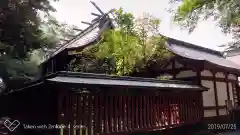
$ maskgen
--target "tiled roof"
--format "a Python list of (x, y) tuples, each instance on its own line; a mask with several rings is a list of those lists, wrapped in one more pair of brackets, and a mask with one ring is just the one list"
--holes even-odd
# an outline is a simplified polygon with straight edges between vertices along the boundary
[(191, 84), (192, 83), (186, 82), (169, 80), (169, 81), (150, 78), (144, 78), (121, 76), (122, 77), (116, 76), (112, 76), (100, 74), (85, 73), (77, 72), (69, 72), (63, 71), (65, 72), (59, 72), (55, 77), (47, 79), (48, 81), (52, 82), (56, 82), (72, 84), (76, 84), (95, 85), (116, 86), (136, 87), (139, 88), (158, 88), (164, 90), (172, 89), (181, 90), (196, 90), (198, 91), (203, 90), (207, 90), (207, 88)]
[(67, 49), (71, 49), (81, 47), (85, 47), (83, 46), (88, 45), (93, 42), (99, 39), (100, 36), (103, 31), (109, 28), (112, 23), (110, 17), (109, 19), (108, 15), (111, 11), (99, 18), (99, 20), (95, 21), (88, 27), (81, 32), (73, 38), (68, 41), (64, 44), (58, 47), (51, 52), (53, 53), (50, 53), (46, 61), (51, 58), (58, 54), (64, 50)]
[(178, 40), (170, 38), (168, 38), (167, 47), (169, 50), (177, 55), (190, 59), (196, 60), (203, 61), (219, 66), (237, 70), (238, 71), (240, 71), (240, 66), (237, 64), (225, 58), (224, 57), (221, 52), (198, 46), (188, 43)]

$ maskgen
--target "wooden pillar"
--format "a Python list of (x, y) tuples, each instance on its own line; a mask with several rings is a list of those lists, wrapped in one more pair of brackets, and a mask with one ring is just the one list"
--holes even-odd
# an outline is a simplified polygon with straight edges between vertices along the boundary
[(216, 108), (216, 113), (218, 117), (219, 115), (219, 111), (218, 98), (217, 88), (216, 83), (216, 72), (211, 72), (213, 73), (213, 77), (214, 91), (215, 102)]
[(236, 104), (240, 105), (240, 89), (239, 84), (238, 75), (234, 75), (236, 76), (236, 87), (237, 101), (238, 103)]
[[(203, 97), (203, 92), (201, 92), (200, 104), (200, 108), (198, 108), (202, 111), (201, 114), (201, 118), (204, 118), (204, 110)], [(197, 73), (197, 84), (200, 86), (202, 86), (201, 77), (201, 70), (198, 70)]]
[(229, 90), (229, 86), (228, 82), (229, 84), (228, 77), (228, 73), (225, 73), (225, 80), (226, 84), (227, 96), (227, 100), (230, 100), (230, 94)]

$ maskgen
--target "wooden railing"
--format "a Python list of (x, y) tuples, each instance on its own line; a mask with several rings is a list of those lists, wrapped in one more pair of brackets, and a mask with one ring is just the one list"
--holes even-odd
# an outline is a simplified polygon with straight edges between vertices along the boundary
[(178, 93), (162, 92), (155, 95), (126, 96), (121, 96), (113, 95), (109, 96), (105, 95), (82, 94), (70, 93), (67, 94), (65, 93), (59, 96), (59, 120), (58, 124), (63, 124), (64, 128), (59, 131), (59, 134), (64, 135), (97, 135), (121, 133), (126, 133), (140, 131), (144, 131), (161, 130), (175, 127), (180, 126), (186, 124), (193, 124), (199, 122), (203, 118), (202, 114), (201, 93), (199, 92)]

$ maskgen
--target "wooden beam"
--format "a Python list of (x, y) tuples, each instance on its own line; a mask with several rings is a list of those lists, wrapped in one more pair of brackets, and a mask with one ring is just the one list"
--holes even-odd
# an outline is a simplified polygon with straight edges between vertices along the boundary
[(95, 8), (103, 15), (104, 15), (104, 12), (96, 5), (97, 4), (92, 1), (90, 1)]
[(98, 17), (94, 18), (91, 22), (93, 23), (100, 20), (101, 18), (102, 17)]
[(213, 106), (204, 106), (203, 109), (206, 110), (214, 110), (218, 109), (218, 110), (222, 109), (226, 109), (226, 108), (225, 104), (224, 106), (217, 106), (219, 107)]
[(93, 24), (88, 22), (82, 21), (81, 22), (81, 23), (89, 25), (91, 25)]
[[(213, 79), (213, 77), (211, 76), (201, 76), (201, 80), (212, 81)], [(215, 78), (217, 82), (226, 82), (226, 79), (224, 78)], [(236, 80), (233, 80), (228, 78), (227, 81), (230, 82), (236, 82)]]
[(78, 31), (84, 31), (82, 29), (74, 28), (73, 29), (73, 30)]
[(218, 117), (219, 115), (219, 110), (218, 106), (219, 108), (218, 101), (218, 95), (216, 81), (216, 73), (215, 72), (211, 72), (213, 73), (213, 78), (214, 90), (214, 94), (216, 109), (216, 113)]
[(73, 35), (67, 34), (68, 37), (75, 37), (77, 35)]
[[(202, 118), (204, 118), (204, 110), (203, 97), (203, 92), (201, 92), (200, 103), (200, 108), (201, 106), (200, 110), (202, 110), (201, 115)], [(202, 86), (201, 77), (201, 70), (198, 70), (197, 73), (197, 80), (196, 80), (198, 85), (201, 86)]]
[(91, 15), (99, 17), (103, 16), (96, 13), (91, 13)]
[(236, 91), (237, 97), (237, 103), (239, 107), (240, 105), (240, 89), (239, 84), (238, 75), (235, 75), (236, 79), (236, 85), (235, 83), (236, 87), (235, 85), (236, 89), (235, 87)]
[(62, 41), (68, 42), (70, 40), (66, 39), (59, 39)]

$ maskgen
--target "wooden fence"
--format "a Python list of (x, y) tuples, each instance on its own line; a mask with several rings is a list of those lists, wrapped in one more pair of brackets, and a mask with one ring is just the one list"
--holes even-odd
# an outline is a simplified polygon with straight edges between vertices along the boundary
[(63, 93), (59, 95), (58, 106), (58, 113), (59, 117), (58, 119), (58, 123), (65, 127), (63, 129), (59, 130), (61, 135), (97, 135), (101, 135), (121, 133), (128, 133), (142, 131), (146, 131), (161, 130), (175, 127), (188, 124), (193, 124), (201, 121), (203, 117), (202, 112), (201, 92), (185, 92), (181, 93), (167, 92), (161, 92), (153, 94), (148, 95), (144, 94), (136, 96), (108, 95), (97, 95), (89, 93), (87, 94), (76, 94), (74, 91), (69, 93)]

